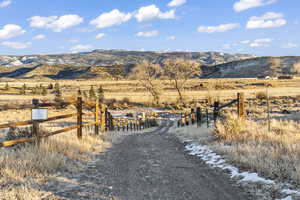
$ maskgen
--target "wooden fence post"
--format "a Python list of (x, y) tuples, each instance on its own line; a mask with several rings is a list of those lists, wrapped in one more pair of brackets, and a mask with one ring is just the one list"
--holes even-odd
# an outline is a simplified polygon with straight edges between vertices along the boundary
[(269, 92), (269, 87), (268, 85), (266, 90), (267, 98), (267, 115), (268, 129), (269, 133), (271, 131), (270, 116), (270, 102), (269, 101), (270, 97)]
[(191, 124), (194, 125), (195, 121), (195, 109), (193, 108), (191, 108)]
[(95, 135), (99, 135), (99, 98), (96, 99), (95, 108)]
[(207, 124), (207, 128), (209, 128), (209, 119), (208, 112), (208, 108), (206, 108), (206, 118)]
[(214, 125), (216, 126), (217, 119), (219, 114), (218, 108), (219, 106), (219, 102), (217, 101), (215, 102), (214, 103), (214, 108), (213, 113)]
[(196, 109), (196, 113), (197, 127), (200, 127), (201, 125), (202, 116), (201, 109), (202, 108), (198, 107)]
[(103, 104), (101, 104), (101, 131), (103, 134), (106, 130), (106, 106)]
[(238, 93), (238, 97), (237, 95), (238, 101), (238, 109), (237, 107), (238, 111), (238, 117), (240, 118), (245, 117), (245, 108), (244, 97), (244, 93)]
[[(35, 135), (36, 141), (36, 145), (38, 145), (39, 147), (40, 143), (40, 137), (39, 128), (39, 124), (38, 120), (34, 120), (32, 126), (32, 130), (34, 137)], [(39, 105), (39, 100), (37, 99), (33, 99), (32, 102), (34, 109), (38, 109)]]
[(185, 125), (185, 118), (183, 113), (179, 114), (181, 115), (181, 127), (184, 127)]
[(82, 138), (82, 122), (83, 124), (82, 117), (82, 103), (83, 105), (82, 97), (78, 97), (77, 102), (77, 125), (79, 126), (77, 130), (77, 137), (80, 141)]

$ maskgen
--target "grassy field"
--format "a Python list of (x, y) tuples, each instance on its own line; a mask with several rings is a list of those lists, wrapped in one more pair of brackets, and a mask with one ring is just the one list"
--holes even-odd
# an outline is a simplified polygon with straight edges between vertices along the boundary
[[(217, 99), (231, 99), (236, 97), (237, 92), (244, 92), (247, 98), (254, 98), (257, 93), (265, 91), (268, 85), (271, 96), (295, 96), (300, 95), (300, 79), (288, 80), (268, 80), (246, 79), (193, 79), (188, 81), (183, 90), (184, 99), (188, 102), (197, 101), (206, 99), (210, 97)], [(110, 99), (123, 100), (121, 99), (128, 98), (131, 102), (144, 103), (150, 103), (154, 101), (150, 94), (141, 85), (139, 81), (131, 80), (109, 81), (70, 81), (66, 80), (64, 81), (58, 81), (62, 89), (63, 97), (72, 97), (77, 94), (79, 88), (83, 91), (88, 91), (91, 85), (93, 85), (95, 89), (100, 85), (104, 88), (105, 98)], [(30, 94), (29, 89), (26, 95), (22, 95), (10, 94), (18, 92), (18, 90), (13, 88), (21, 88), (24, 83), (25, 83), (27, 87), (34, 87), (41, 84), (46, 87), (51, 83), (54, 85), (56, 82), (35, 82), (26, 80), (19, 80), (14, 82), (7, 82), (12, 90), (10, 91), (0, 91), (0, 101), (9, 99), (18, 100), (28, 100), (34, 97), (45, 98), (53, 98), (54, 95), (49, 94), (52, 91), (49, 91), (47, 96), (35, 95)], [(159, 85), (160, 97), (160, 102), (169, 103), (173, 103), (177, 101), (178, 97), (177, 93), (168, 80), (158, 80), (156, 85)], [(2, 82), (0, 85), (0, 89), (5, 87), (6, 82)]]

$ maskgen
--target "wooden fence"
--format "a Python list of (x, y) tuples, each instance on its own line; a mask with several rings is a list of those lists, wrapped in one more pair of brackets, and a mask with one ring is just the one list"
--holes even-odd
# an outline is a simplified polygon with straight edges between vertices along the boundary
[[(35, 142), (39, 145), (41, 138), (47, 137), (55, 135), (73, 130), (77, 130), (77, 137), (80, 141), (83, 136), (83, 128), (86, 127), (94, 126), (95, 135), (99, 135), (101, 129), (101, 133), (108, 131), (126, 131), (136, 131), (152, 127), (157, 126), (157, 123), (155, 117), (151, 116), (150, 117), (146, 116), (140, 119), (134, 118), (113, 118), (106, 105), (101, 103), (98, 98), (95, 102), (94, 111), (89, 111), (83, 112), (85, 104), (81, 97), (78, 97), (76, 102), (44, 103), (39, 103), (38, 99), (33, 99), (32, 104), (25, 105), (11, 106), (5, 106), (5, 108), (0, 108), (0, 110), (19, 109), (38, 109), (43, 108), (54, 107), (58, 108), (62, 107), (64, 108), (71, 105), (75, 105), (76, 109), (76, 113), (61, 115), (48, 118), (44, 120), (31, 120), (0, 124), (0, 128), (14, 128), (22, 126), (26, 126), (31, 125), (34, 137), (28, 138), (26, 137), (18, 139), (0, 142), (0, 147), (9, 147), (17, 144), (29, 142)], [(41, 133), (39, 129), (40, 129), (40, 124), (57, 120), (65, 119), (77, 117), (76, 125), (61, 129), (53, 132), (47, 133)], [(84, 123), (83, 116), (94, 116), (94, 121), (90, 123)]]
[(237, 93), (237, 98), (226, 104), (222, 105), (217, 101), (213, 103), (212, 110), (212, 117), (209, 116), (209, 111), (210, 109), (208, 107), (204, 108), (197, 107), (196, 109), (192, 108), (190, 112), (181, 113), (180, 119), (177, 122), (177, 126), (180, 127), (186, 126), (193, 125), (197, 122), (197, 127), (206, 122), (208, 128), (210, 123), (210, 118), (213, 118), (214, 124), (216, 124), (216, 122), (220, 115), (220, 111), (224, 108), (232, 105), (233, 104), (237, 103), (237, 113), (240, 118), (246, 117), (245, 116), (245, 102), (244, 93)]

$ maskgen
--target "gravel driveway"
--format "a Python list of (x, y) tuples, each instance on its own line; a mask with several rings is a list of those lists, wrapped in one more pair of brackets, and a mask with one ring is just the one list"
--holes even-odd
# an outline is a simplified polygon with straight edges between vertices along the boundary
[(76, 174), (54, 178), (51, 185), (44, 188), (44, 191), (48, 193), (43, 199), (94, 199), (100, 200), (104, 199), (125, 200), (243, 200), (250, 199), (243, 191), (222, 172), (208, 167), (197, 157), (188, 155), (184, 150), (183, 146), (175, 136), (167, 132), (172, 125), (172, 121), (164, 121), (156, 131), (139, 135), (127, 136), (119, 143), (114, 145), (106, 152), (97, 156), (97, 160), (91, 163), (79, 173)]

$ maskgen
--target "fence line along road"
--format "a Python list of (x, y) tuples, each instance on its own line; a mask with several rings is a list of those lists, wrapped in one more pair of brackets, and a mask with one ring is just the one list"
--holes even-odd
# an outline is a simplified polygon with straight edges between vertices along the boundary
[[(6, 141), (0, 142), (0, 147), (8, 147), (23, 143), (32, 142), (40, 143), (41, 138), (43, 138), (71, 131), (77, 129), (77, 137), (80, 141), (83, 136), (83, 127), (87, 127), (94, 126), (95, 135), (99, 135), (99, 129), (103, 133), (107, 131), (118, 131), (123, 130), (132, 131), (136, 131), (152, 127), (157, 126), (156, 119), (152, 116), (150, 117), (146, 116), (142, 119), (115, 118), (113, 118), (111, 114), (108, 110), (107, 105), (100, 103), (99, 99), (95, 99), (95, 107), (93, 111), (83, 112), (83, 107), (85, 103), (82, 99), (82, 97), (78, 97), (76, 103), (76, 113), (67, 114), (51, 117), (47, 119), (41, 120), (31, 120), (8, 123), (0, 124), (0, 128), (14, 128), (22, 126), (32, 125), (32, 132), (35, 137), (27, 138), (26, 137), (13, 140)], [(61, 129), (53, 132), (40, 134), (39, 125), (43, 123), (63, 119), (72, 118), (77, 117), (76, 125)], [(74, 105), (74, 102), (48, 103), (41, 103), (36, 99), (34, 99), (32, 104), (12, 106), (10, 106), (3, 108), (0, 107), (0, 110), (21, 109), (26, 109), (24, 108), (33, 109), (37, 109), (51, 107), (65, 107), (70, 105)], [(85, 123), (82, 116), (94, 116), (94, 122)]]
[[(191, 124), (193, 125), (197, 122), (197, 127), (201, 126), (201, 124), (205, 122), (204, 117), (206, 116), (206, 119), (207, 127), (209, 127), (209, 108), (208, 105), (205, 109), (198, 107), (196, 109), (192, 108), (190, 112), (185, 112), (180, 114), (180, 118), (177, 122), (177, 127), (181, 127), (188, 126)], [(213, 106), (213, 117), (214, 123), (215, 125), (218, 118), (219, 118), (220, 112), (223, 108), (227, 107), (235, 103), (237, 103), (237, 111), (238, 117), (243, 118), (245, 117), (245, 97), (244, 93), (238, 93), (237, 95), (237, 99), (235, 99), (228, 103), (223, 105), (220, 105), (219, 101), (214, 102)], [(203, 109), (206, 114), (205, 115), (205, 116), (202, 114)]]

